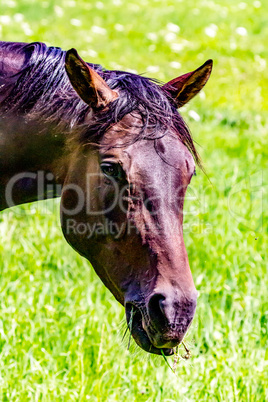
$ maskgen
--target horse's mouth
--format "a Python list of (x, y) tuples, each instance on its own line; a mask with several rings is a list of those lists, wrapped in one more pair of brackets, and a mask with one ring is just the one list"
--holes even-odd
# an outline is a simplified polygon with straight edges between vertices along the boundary
[(131, 334), (135, 341), (141, 348), (147, 352), (154, 354), (160, 355), (165, 354), (163, 355), (169, 356), (174, 354), (174, 348), (158, 348), (154, 346), (151, 342), (147, 333), (143, 327), (142, 322), (142, 315), (139, 309), (132, 304), (127, 303), (126, 308), (126, 315), (128, 327)]

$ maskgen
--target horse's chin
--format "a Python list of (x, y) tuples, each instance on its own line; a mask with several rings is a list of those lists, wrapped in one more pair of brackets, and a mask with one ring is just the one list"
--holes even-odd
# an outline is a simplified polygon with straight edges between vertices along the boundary
[(130, 331), (131, 329), (131, 334), (138, 346), (144, 350), (149, 353), (160, 355), (165, 354), (163, 355), (169, 356), (174, 354), (174, 350), (171, 348), (158, 348), (153, 345), (150, 340), (147, 334), (142, 325), (142, 316), (139, 309), (135, 308), (132, 318), (128, 308), (126, 308), (127, 321)]

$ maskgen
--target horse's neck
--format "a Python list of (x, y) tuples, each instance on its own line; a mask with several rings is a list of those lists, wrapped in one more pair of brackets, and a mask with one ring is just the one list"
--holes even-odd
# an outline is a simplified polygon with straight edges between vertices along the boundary
[(44, 54), (48, 48), (42, 43), (27, 44), (23, 43), (0, 42), (0, 101), (3, 106), (0, 110), (0, 210), (15, 205), (44, 198), (51, 198), (60, 194), (60, 187), (64, 180), (68, 157), (65, 156), (65, 146), (66, 136), (63, 131), (56, 128), (58, 122), (48, 124), (46, 117), (33, 118), (21, 111), (15, 112), (10, 111), (8, 100), (14, 88), (21, 79), (20, 74), (28, 67), (31, 56), (35, 51)]
[(46, 198), (51, 198), (60, 195), (60, 188), (64, 181), (65, 176), (68, 163), (68, 157), (65, 153), (65, 148), (66, 135), (44, 121), (40, 120), (36, 121), (32, 120), (29, 122), (22, 116), (9, 116), (7, 117), (0, 117), (0, 210), (14, 205)]

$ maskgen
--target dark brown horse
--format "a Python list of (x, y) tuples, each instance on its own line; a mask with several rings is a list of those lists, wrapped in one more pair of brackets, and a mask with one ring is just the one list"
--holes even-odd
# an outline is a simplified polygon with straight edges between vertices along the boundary
[(61, 195), (61, 217), (63, 233), (72, 247), (91, 262), (102, 281), (125, 308), (128, 325), (132, 335), (138, 345), (148, 352), (168, 355), (173, 353), (173, 348), (181, 342), (193, 318), (196, 307), (197, 292), (194, 285), (183, 240), (183, 205), (186, 189), (195, 171), (195, 163), (199, 161), (191, 136), (176, 108), (182, 106), (201, 90), (210, 76), (212, 65), (210, 60), (196, 70), (177, 78), (162, 86), (153, 80), (126, 72), (104, 70), (101, 66), (85, 63), (74, 49), (65, 52), (58, 48), (48, 47), (41, 43), (15, 43), (1, 42), (0, 47), (0, 210), (28, 202)]

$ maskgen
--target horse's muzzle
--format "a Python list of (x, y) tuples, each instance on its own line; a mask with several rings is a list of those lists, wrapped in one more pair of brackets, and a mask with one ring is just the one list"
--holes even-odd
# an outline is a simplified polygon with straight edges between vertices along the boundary
[(137, 307), (137, 303), (126, 303), (126, 315), (129, 328), (132, 335), (138, 345), (149, 353), (170, 355), (174, 353), (174, 348), (181, 343), (193, 319), (196, 307), (196, 298), (192, 299), (181, 298), (177, 300), (169, 298), (163, 294), (158, 293), (151, 296), (147, 304), (141, 305)]

